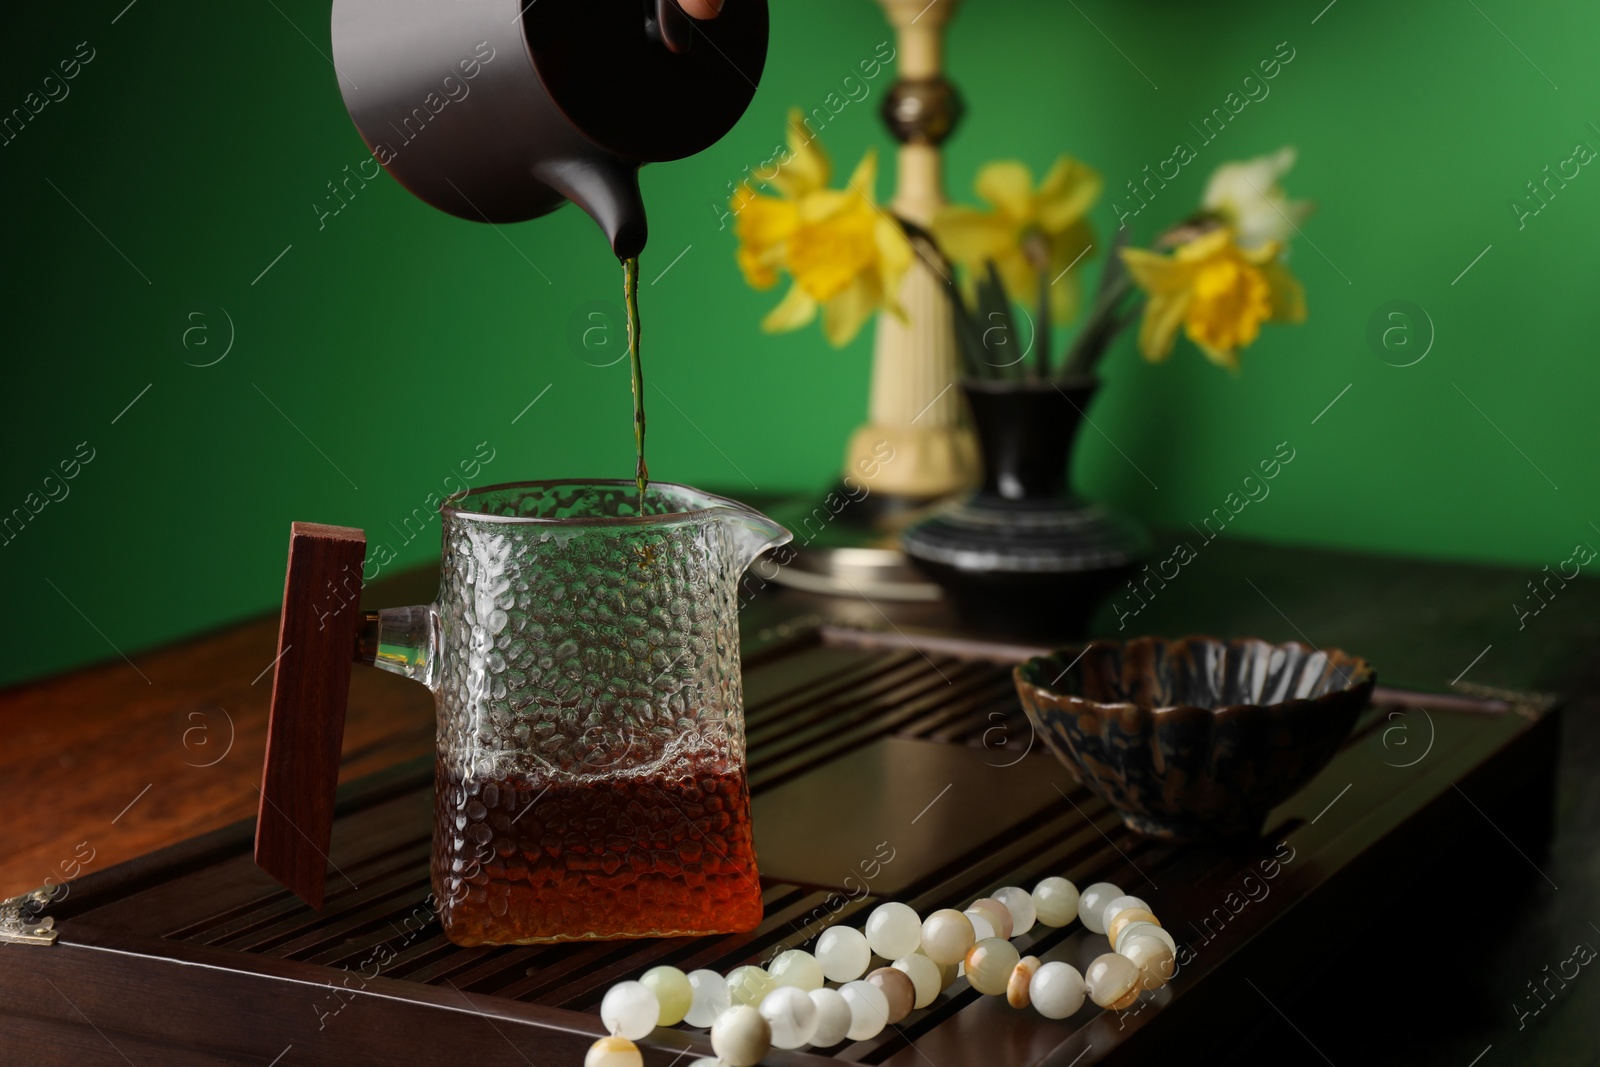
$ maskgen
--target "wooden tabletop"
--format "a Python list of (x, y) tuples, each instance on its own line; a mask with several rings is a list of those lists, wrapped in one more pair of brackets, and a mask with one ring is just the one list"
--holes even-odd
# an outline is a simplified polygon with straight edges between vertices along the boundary
[[(1466, 967), (1510, 1001), (1547, 961), (1565, 959), (1589, 921), (1598, 883), (1590, 859), (1600, 848), (1600, 802), (1586, 786), (1600, 752), (1596, 699), (1600, 629), (1600, 584), (1580, 580), (1560, 589), (1536, 617), (1518, 616), (1537, 568), (1494, 568), (1219, 541), (1210, 544), (1120, 632), (1116, 610), (1103, 608), (1094, 630), (1105, 637), (1202, 632), (1296, 640), (1360, 653), (1375, 665), (1382, 683), (1432, 689), (1474, 685), (1561, 693), (1569, 699), (1555, 836), (1548, 854), (1520, 857), (1485, 825), (1481, 862), (1498, 876), (1521, 876), (1511, 896), (1487, 906), (1495, 922), (1474, 921), (1440, 951), (1444, 972)], [(0, 802), (10, 814), (0, 855), (0, 890), (9, 895), (107, 866), (255, 814), (277, 621), (265, 619), (0, 693), (0, 726), (14, 742), (0, 751)], [(340, 777), (346, 781), (430, 752), (434, 733), (432, 698), (421, 686), (372, 670), (355, 672)], [(940, 606), (839, 601), (768, 588), (755, 597), (744, 618), (747, 642), (766, 640), (797, 614), (917, 636), (933, 629), (961, 633)], [(1543, 1052), (1566, 1064), (1594, 1053), (1590, 1025), (1600, 994), (1595, 986), (1549, 1003), (1539, 1026), (1525, 1025), (1503, 1003), (1480, 1004), (1499, 1045)], [(1358, 1034), (1314, 1013), (1315, 1003), (1334, 1002), (1349, 974), (1322, 968), (1323, 993), (1286, 1007), (1296, 1023), (1246, 1036), (1260, 1050), (1281, 1048), (1311, 1032), (1334, 1062), (1343, 1062), (1330, 1034)], [(1453, 1005), (1414, 988), (1418, 1008), (1402, 1044), (1425, 1062), (1442, 1062), (1429, 1053), (1480, 1050), (1450, 1047)], [(363, 598), (372, 607), (425, 602), (433, 595), (436, 574), (425, 568), (376, 583)], [(1440, 1025), (1425, 1025), (1431, 1003)], [(1600, 927), (1585, 936), (1600, 946)]]

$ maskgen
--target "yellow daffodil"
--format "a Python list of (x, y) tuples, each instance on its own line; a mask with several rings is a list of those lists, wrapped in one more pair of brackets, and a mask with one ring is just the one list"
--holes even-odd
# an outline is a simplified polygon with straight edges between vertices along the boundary
[(1263, 321), (1302, 322), (1307, 317), (1303, 289), (1280, 259), (1281, 246), (1271, 240), (1249, 249), (1240, 246), (1232, 229), (1216, 228), (1177, 247), (1171, 256), (1138, 249), (1123, 249), (1122, 256), (1134, 281), (1148, 294), (1139, 336), (1139, 348), (1147, 360), (1162, 361), (1170, 354), (1178, 327), (1215, 363), (1236, 371), (1238, 351), (1255, 341)]
[(1052, 317), (1058, 322), (1067, 322), (1076, 314), (1080, 298), (1077, 270), (1066, 273), (1094, 245), (1094, 232), (1085, 217), (1101, 192), (1102, 180), (1097, 171), (1070, 157), (1063, 155), (1036, 189), (1031, 171), (1019, 161), (1002, 161), (989, 164), (980, 171), (975, 186), (977, 194), (994, 208), (987, 212), (964, 206), (946, 206), (935, 218), (932, 229), (946, 255), (966, 268), (969, 281), (985, 273), (988, 261), (994, 261), (1010, 298), (1030, 304), (1038, 297), (1041, 269), (1054, 283), (1050, 288)]
[(761, 324), (768, 333), (794, 330), (809, 324), (822, 310), (824, 334), (835, 347), (848, 343), (880, 308), (904, 316), (898, 304), (899, 286), (912, 260), (911, 246), (897, 224), (876, 204), (876, 153), (870, 149), (842, 190), (827, 189), (832, 165), (816, 140), (807, 133), (797, 109), (789, 115), (788, 152), (776, 162), (776, 174), (763, 180), (782, 195), (758, 195), (745, 183), (730, 202), (740, 243), (736, 258), (749, 285), (762, 291), (777, 285), (780, 269), (791, 274), (794, 282), (784, 299)]

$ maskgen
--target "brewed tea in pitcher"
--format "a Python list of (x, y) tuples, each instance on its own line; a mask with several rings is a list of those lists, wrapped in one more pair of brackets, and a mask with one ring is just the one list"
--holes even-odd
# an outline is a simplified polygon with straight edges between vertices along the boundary
[(452, 941), (464, 945), (496, 943), (747, 931), (760, 924), (762, 908), (749, 815), (749, 794), (744, 772), (711, 752), (683, 753), (665, 768), (586, 780), (546, 781), (524, 778), (451, 778), (441, 765), (437, 776), (436, 840), (450, 842), (448, 851), (435, 851), (433, 876), (441, 917)]

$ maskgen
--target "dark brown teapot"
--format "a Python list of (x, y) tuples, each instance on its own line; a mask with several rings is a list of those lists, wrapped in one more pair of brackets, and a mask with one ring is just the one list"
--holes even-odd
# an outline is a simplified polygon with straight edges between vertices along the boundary
[(769, 27), (767, 0), (728, 0), (715, 20), (693, 20), (672, 0), (333, 0), (332, 37), (335, 68), (349, 113), (376, 159), (413, 194), (443, 211), (474, 221), (505, 223), (541, 216), (571, 199), (598, 221), (618, 258), (636, 257), (647, 241), (647, 224), (636, 173), (642, 164), (683, 158), (713, 145), (737, 122), (752, 98), (765, 65)]

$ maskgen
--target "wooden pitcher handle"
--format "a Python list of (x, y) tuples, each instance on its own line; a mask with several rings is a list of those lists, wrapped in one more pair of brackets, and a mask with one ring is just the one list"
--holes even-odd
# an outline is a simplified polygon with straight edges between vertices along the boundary
[(255, 863), (314, 908), (322, 907), (348, 693), (355, 648), (363, 617), (359, 606), (366, 539), (360, 529), (297, 522), (292, 525), (255, 840)]

